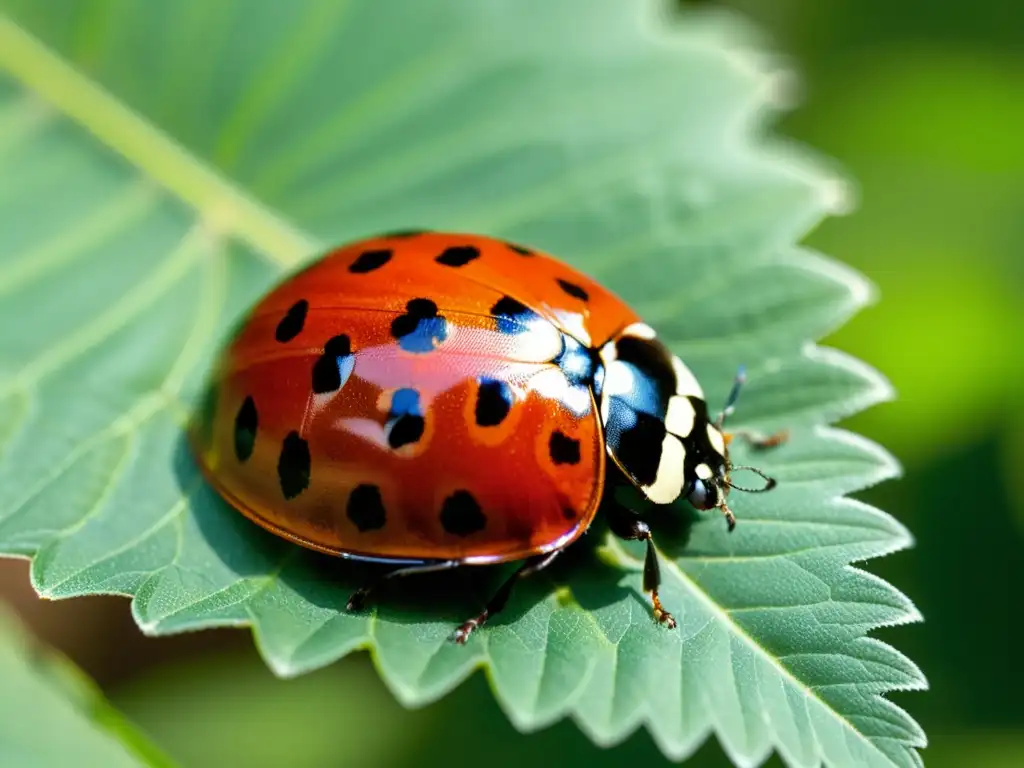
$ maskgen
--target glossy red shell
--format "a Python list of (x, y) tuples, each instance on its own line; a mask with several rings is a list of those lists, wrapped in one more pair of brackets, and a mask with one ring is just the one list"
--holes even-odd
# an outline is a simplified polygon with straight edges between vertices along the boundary
[[(303, 545), (334, 554), (390, 560), (454, 559), (473, 562), (516, 560), (568, 545), (589, 526), (602, 495), (606, 456), (598, 409), (590, 388), (573, 386), (560, 366), (567, 343), (583, 350), (593, 349), (639, 318), (616, 296), (573, 268), (546, 255), (483, 236), (441, 233), (383, 236), (341, 247), (279, 285), (257, 303), (223, 351), (210, 383), (208, 401), (190, 431), (202, 472), (225, 499), (256, 523)], [(500, 420), (478, 416), (486, 386), (508, 407)], [(495, 308), (518, 306), (530, 311), (509, 319)]]

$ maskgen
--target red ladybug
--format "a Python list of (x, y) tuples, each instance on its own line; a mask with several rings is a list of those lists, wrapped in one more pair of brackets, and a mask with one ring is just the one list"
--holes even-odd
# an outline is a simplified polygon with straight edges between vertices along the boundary
[[(304, 546), (346, 558), (395, 564), (386, 578), (471, 565), (524, 561), (481, 612), (457, 629), (452, 639), (460, 642), (504, 605), (516, 580), (543, 568), (587, 529), (597, 512), (611, 461), (652, 503), (665, 504), (685, 496), (697, 509), (721, 509), (731, 531), (736, 521), (725, 500), (730, 487), (729, 435), (721, 429), (738, 391), (740, 376), (724, 412), (712, 422), (698, 381), (627, 304), (585, 275), (541, 252), (486, 236), (417, 231), (387, 235), (338, 248), (273, 289), (255, 307), (224, 350), (210, 383), (208, 401), (189, 431), (204, 476), (229, 503), (264, 528)], [(609, 525), (619, 537), (648, 542), (643, 587), (652, 593), (654, 617), (672, 628), (676, 623), (658, 599), (658, 564), (649, 528), (632, 510), (618, 509)], [(376, 583), (353, 594), (348, 609), (357, 611)], [(782, 438), (773, 436), (756, 444), (776, 445)]]

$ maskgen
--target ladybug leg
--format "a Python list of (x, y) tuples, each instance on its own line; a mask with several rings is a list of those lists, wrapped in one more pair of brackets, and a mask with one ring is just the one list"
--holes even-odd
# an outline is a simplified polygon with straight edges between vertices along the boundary
[[(788, 438), (788, 431), (782, 430), (771, 435), (766, 435), (746, 430), (740, 430), (731, 432), (722, 432), (727, 444), (737, 438), (745, 440), (753, 449), (758, 450), (775, 447), (785, 442)], [(731, 390), (727, 398), (725, 406), (714, 423), (720, 430), (723, 426), (725, 421), (735, 410), (737, 400), (742, 387), (746, 381), (746, 373), (745, 366), (741, 366), (738, 370)]]
[(677, 624), (673, 616), (662, 607), (658, 591), (660, 586), (660, 567), (650, 528), (646, 523), (626, 509), (620, 508), (609, 515), (609, 524), (613, 533), (621, 539), (646, 541), (646, 554), (643, 573), (643, 589), (651, 593), (654, 617), (669, 628), (675, 628)]
[(386, 582), (399, 577), (443, 571), (456, 567), (460, 564), (457, 560), (430, 562), (399, 568), (383, 575), (371, 583), (355, 591), (348, 600), (346, 608), (349, 611), (358, 611), (364, 609), (368, 596), (375, 592)]
[(775, 433), (768, 435), (747, 430), (741, 430), (724, 433), (723, 435), (727, 443), (737, 439), (741, 439), (748, 443), (753, 450), (764, 450), (779, 446), (787, 441), (789, 436), (788, 430), (783, 429)]
[(546, 567), (560, 554), (561, 550), (555, 550), (548, 553), (528, 559), (506, 580), (488, 602), (481, 613), (462, 624), (453, 634), (451, 639), (458, 644), (464, 644), (472, 632), (485, 623), (488, 618), (492, 617), (502, 610), (510, 597), (513, 587), (517, 581), (536, 573)]

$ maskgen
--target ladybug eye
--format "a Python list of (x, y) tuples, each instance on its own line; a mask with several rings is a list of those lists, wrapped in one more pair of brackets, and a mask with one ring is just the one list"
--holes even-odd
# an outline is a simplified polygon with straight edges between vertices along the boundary
[(717, 494), (711, 486), (701, 479), (696, 479), (687, 499), (697, 509), (704, 510), (709, 509), (714, 506), (717, 501)]

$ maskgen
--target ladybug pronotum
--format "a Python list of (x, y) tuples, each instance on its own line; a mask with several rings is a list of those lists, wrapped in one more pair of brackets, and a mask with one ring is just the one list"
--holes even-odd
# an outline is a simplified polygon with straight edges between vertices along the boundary
[[(731, 531), (736, 521), (727, 503), (732, 471), (723, 423), (734, 404), (743, 377), (738, 376), (725, 409), (712, 421), (699, 382), (628, 305), (591, 279), (549, 255), (484, 235), (407, 231), (342, 246), (278, 285), (257, 303), (223, 351), (209, 383), (207, 404), (190, 425), (191, 442), (204, 476), (230, 504), (257, 524), (304, 547), (347, 558), (391, 564), (395, 568), (351, 596), (349, 610), (359, 610), (382, 581), (400, 575), (514, 561), (522, 563), (482, 610), (456, 630), (452, 639), (460, 643), (505, 605), (516, 580), (541, 570), (588, 529), (599, 507), (610, 471), (617, 470), (653, 504), (667, 504), (682, 496), (699, 510), (720, 509)], [(620, 538), (647, 542), (643, 587), (652, 595), (654, 617), (671, 628), (676, 623), (658, 599), (659, 571), (650, 528), (634, 511), (613, 505), (609, 527)], [(784, 436), (742, 435), (758, 446), (777, 445)]]

